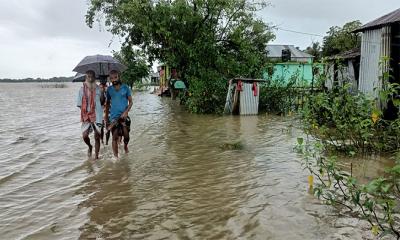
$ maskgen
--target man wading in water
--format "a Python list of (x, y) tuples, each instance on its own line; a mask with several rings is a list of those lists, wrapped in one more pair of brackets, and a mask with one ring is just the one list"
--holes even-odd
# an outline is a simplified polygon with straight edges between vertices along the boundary
[(133, 104), (132, 99), (131, 92), (129, 88), (126, 84), (122, 84), (119, 76), (119, 72), (112, 70), (109, 75), (112, 86), (108, 87), (107, 92), (107, 97), (105, 115), (105, 119), (107, 122), (107, 130), (110, 130), (112, 133), (112, 145), (114, 156), (118, 159), (118, 143), (120, 136), (124, 136), (124, 147), (125, 153), (128, 153), (129, 134), (130, 128), (130, 119), (128, 114)]
[(90, 70), (86, 72), (86, 79), (79, 91), (77, 101), (77, 105), (81, 110), (81, 119), (82, 125), (81, 127), (83, 140), (87, 144), (88, 148), (88, 157), (92, 156), (92, 148), (89, 135), (93, 130), (95, 138), (95, 159), (98, 159), (99, 155), (100, 143), (100, 136), (103, 118), (103, 111), (102, 106), (105, 102), (104, 89), (96, 85), (95, 80), (95, 72)]
[[(107, 78), (103, 79), (100, 79), (100, 85), (99, 85), (104, 91), (104, 97), (106, 100), (106, 94), (108, 86), (107, 83)], [(101, 129), (100, 140), (101, 138), (101, 143), (104, 144), (104, 126), (106, 122), (106, 121), (103, 120), (103, 125)], [(110, 136), (110, 132), (108, 131), (107, 130), (105, 134), (106, 136), (106, 144), (104, 145), (108, 145), (109, 140)], [(105, 114), (106, 103), (104, 103), (103, 106), (103, 111)]]

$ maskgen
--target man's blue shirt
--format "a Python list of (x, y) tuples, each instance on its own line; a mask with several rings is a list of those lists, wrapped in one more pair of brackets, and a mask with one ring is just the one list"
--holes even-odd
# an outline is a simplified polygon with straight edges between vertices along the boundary
[(128, 97), (131, 96), (131, 91), (127, 85), (123, 83), (118, 91), (112, 86), (108, 87), (107, 92), (107, 101), (110, 101), (110, 113), (109, 120), (112, 121), (117, 119), (121, 116), (123, 112), (125, 112), (128, 106)]

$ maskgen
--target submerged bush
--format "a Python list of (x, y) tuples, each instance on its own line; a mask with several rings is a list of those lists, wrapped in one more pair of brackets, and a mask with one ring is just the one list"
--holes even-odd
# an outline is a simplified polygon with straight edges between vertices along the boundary
[(259, 111), (264, 112), (282, 114), (286, 114), (293, 111), (297, 110), (302, 103), (307, 91), (310, 89), (305, 86), (304, 82), (299, 78), (299, 74), (294, 74), (287, 82), (282, 78), (271, 78), (266, 81), (266, 83), (260, 85), (260, 90)]
[(223, 79), (221, 75), (214, 72), (209, 71), (201, 74), (201, 78), (196, 77), (192, 77), (189, 81), (189, 93), (184, 97), (183, 101), (190, 112), (195, 113), (208, 114), (213, 113), (222, 114), (224, 108), (228, 86), (228, 80)]
[(377, 107), (377, 101), (369, 98), (361, 93), (354, 93), (350, 92), (350, 85), (346, 85), (329, 92), (322, 92), (311, 95), (307, 97), (302, 109), (301, 114), (304, 128), (306, 132), (317, 136), (326, 144), (333, 146), (338, 150), (371, 151), (387, 152), (399, 149), (400, 145), (400, 119), (389, 121), (382, 119), (382, 113)]
[[(305, 132), (316, 139), (314, 145), (300, 137), (296, 149), (303, 154), (305, 167), (311, 174), (309, 178), (310, 187), (315, 195), (329, 204), (344, 207), (351, 216), (355, 214), (371, 223), (371, 232), (382, 237), (387, 234), (395, 235), (400, 240), (400, 119), (397, 111), (391, 116), (398, 116), (388, 120), (384, 119), (380, 106), (384, 106), (388, 102), (394, 105), (393, 111), (400, 106), (398, 95), (400, 88), (399, 84), (389, 82), (389, 73), (384, 73), (379, 98), (373, 99), (359, 92), (352, 92), (351, 85), (338, 86), (329, 92), (321, 92), (308, 95), (301, 111), (302, 122)], [(342, 151), (352, 156), (359, 152), (395, 152), (396, 165), (388, 169), (384, 175), (364, 185), (360, 184), (352, 175), (352, 165), (349, 172), (344, 171), (337, 165), (336, 158), (332, 153)], [(314, 176), (317, 182), (314, 186)]]
[(380, 177), (369, 182), (363, 185), (359, 183), (357, 179), (353, 177), (352, 172), (346, 172), (339, 168), (335, 156), (326, 156), (327, 152), (323, 143), (317, 142), (313, 145), (299, 137), (296, 149), (302, 154), (304, 159), (303, 164), (310, 172), (309, 181), (310, 189), (318, 198), (324, 200), (327, 204), (348, 209), (347, 213), (352, 215), (356, 214), (370, 223), (372, 233), (381, 237), (385, 235), (390, 234), (400, 238), (400, 167), (400, 155), (398, 152), (394, 157), (397, 163), (394, 167), (387, 169), (385, 177)]

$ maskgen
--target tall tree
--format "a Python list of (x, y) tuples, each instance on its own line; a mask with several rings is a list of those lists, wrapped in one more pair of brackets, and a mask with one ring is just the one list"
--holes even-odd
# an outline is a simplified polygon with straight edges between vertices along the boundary
[(146, 62), (146, 57), (142, 51), (135, 49), (129, 45), (123, 45), (119, 52), (114, 52), (114, 57), (126, 66), (127, 66), (127, 70), (122, 73), (121, 79), (132, 88), (135, 82), (139, 82), (144, 78), (149, 76), (150, 72), (150, 65)]
[(223, 98), (226, 82), (222, 80), (237, 76), (250, 77), (261, 77), (263, 67), (266, 63), (266, 43), (275, 37), (269, 26), (255, 16), (255, 12), (267, 6), (267, 3), (262, 0), (258, 2), (243, 0), (138, 0), (91, 0), (87, 16), (87, 24), (91, 27), (98, 16), (104, 16), (108, 30), (125, 38), (127, 44), (138, 46), (148, 55), (150, 61), (157, 59), (178, 70), (183, 78), (189, 81), (192, 101), (188, 101), (192, 112), (214, 112), (217, 105), (223, 105)]
[(323, 56), (330, 56), (341, 53), (345, 51), (350, 50), (354, 48), (360, 48), (361, 44), (361, 37), (360, 33), (354, 33), (352, 32), (362, 26), (362, 23), (358, 20), (350, 22), (343, 25), (343, 27), (335, 26), (331, 27), (327, 33), (323, 40), (323, 47), (322, 52)]
[(313, 56), (314, 56), (314, 61), (316, 62), (320, 60), (322, 52), (322, 50), (321, 46), (319, 42), (313, 42), (310, 46), (306, 48), (305, 52)]

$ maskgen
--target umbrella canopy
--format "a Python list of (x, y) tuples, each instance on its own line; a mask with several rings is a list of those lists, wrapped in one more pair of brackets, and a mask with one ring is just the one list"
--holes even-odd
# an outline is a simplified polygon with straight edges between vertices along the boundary
[(73, 79), (72, 82), (84, 82), (86, 77), (86, 75), (81, 73), (77, 73)]
[(126, 67), (111, 56), (105, 55), (95, 55), (93, 56), (88, 56), (81, 60), (81, 61), (73, 70), (73, 71), (84, 74), (85, 73), (90, 70), (94, 71), (96, 74), (96, 76), (103, 75), (108, 75), (111, 70), (116, 70), (120, 72), (126, 70)]

